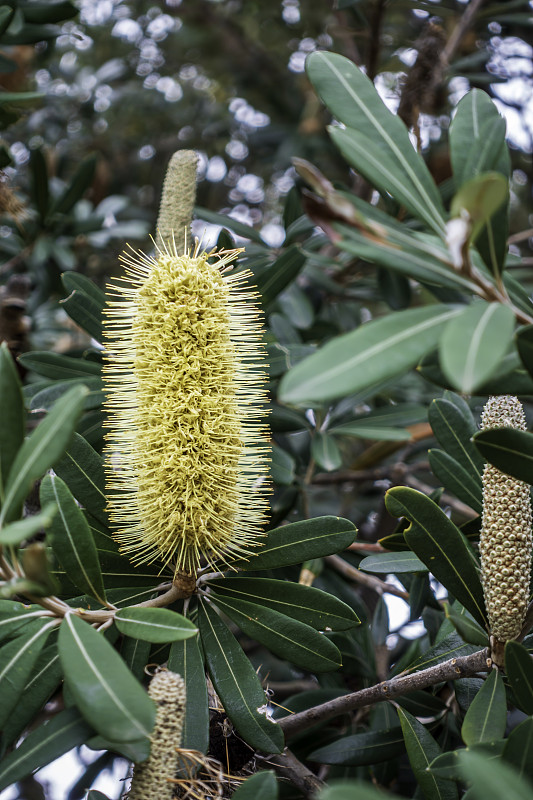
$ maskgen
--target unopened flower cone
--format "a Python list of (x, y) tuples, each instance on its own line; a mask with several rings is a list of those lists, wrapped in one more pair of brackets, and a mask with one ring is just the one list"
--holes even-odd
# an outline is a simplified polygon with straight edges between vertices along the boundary
[[(491, 633), (494, 639), (501, 643), (515, 638), (520, 634), (526, 615), (529, 596), (532, 544), (530, 491), (527, 484), (502, 472), (488, 463), (483, 472), (483, 506), (482, 529), (480, 538), (481, 574)], [(522, 406), (516, 397), (506, 395), (489, 398), (483, 409), (481, 424), (482, 430), (498, 427), (509, 427), (526, 431), (526, 423)]]
[(201, 252), (199, 245), (184, 253), (171, 240), (152, 257), (133, 251), (122, 256), (125, 277), (109, 286), (104, 325), (106, 356), (104, 368), (108, 416), (106, 440), (107, 487), (110, 515), (120, 547), (136, 564), (161, 558), (165, 564), (174, 564), (177, 573), (194, 574), (201, 563), (213, 564), (216, 559), (249, 554), (261, 535), (269, 494), (268, 472), (269, 460), (268, 433), (264, 422), (266, 390), (261, 314), (257, 306), (258, 295), (248, 287), (249, 272), (233, 273), (229, 267), (240, 251)]

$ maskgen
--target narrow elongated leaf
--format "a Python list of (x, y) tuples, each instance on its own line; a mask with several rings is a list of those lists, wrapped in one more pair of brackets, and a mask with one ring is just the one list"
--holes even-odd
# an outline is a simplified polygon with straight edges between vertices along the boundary
[(31, 732), (17, 749), (5, 756), (0, 765), (0, 790), (5, 788), (23, 778), (35, 770), (48, 764), (73, 748), (82, 744), (90, 737), (92, 730), (74, 707), (62, 711)]
[(336, 126), (328, 126), (328, 132), (332, 140), (349, 164), (382, 192), (391, 194), (394, 198), (412, 214), (422, 220), (430, 228), (436, 232), (441, 232), (441, 217), (434, 217), (434, 207), (429, 209), (413, 186), (411, 182), (405, 181), (402, 171), (398, 169), (390, 152), (382, 149), (379, 143), (358, 131), (351, 128), (340, 128)]
[(232, 795), (233, 800), (277, 800), (278, 796), (278, 786), (274, 771), (262, 771), (246, 779)]
[(20, 735), (33, 720), (57, 688), (61, 682), (62, 674), (56, 642), (52, 642), (44, 647), (37, 659), (22, 693), (18, 699), (15, 713), (11, 714), (2, 731), (2, 740), (4, 744), (9, 745), (17, 740)]
[(261, 301), (265, 310), (276, 298), (296, 277), (304, 266), (306, 258), (297, 245), (293, 245), (283, 252), (269, 268), (261, 272), (254, 281), (257, 289), (261, 295)]
[(335, 670), (341, 665), (341, 656), (339, 650), (328, 638), (311, 627), (271, 609), (232, 596), (216, 594), (212, 600), (228, 617), (234, 621), (245, 634), (263, 644), (275, 654), (311, 672), (323, 672)]
[(225, 214), (221, 214), (201, 207), (195, 207), (195, 214), (200, 219), (229, 229), (239, 236), (249, 239), (257, 244), (265, 246), (265, 242), (262, 238), (259, 231)]
[(450, 620), (459, 634), (465, 642), (477, 645), (484, 647), (488, 646), (488, 632), (482, 628), (463, 610), (463, 614), (455, 607), (445, 603), (445, 608), (446, 618)]
[(31, 396), (30, 403), (30, 410), (35, 411), (47, 411), (51, 409), (56, 402), (70, 390), (75, 387), (84, 387), (88, 390), (84, 400), (83, 406), (84, 410), (89, 410), (100, 406), (103, 400), (103, 384), (101, 378), (92, 376), (72, 379), (65, 381), (57, 381), (46, 386)]
[(354, 331), (335, 338), (318, 351), (291, 369), (281, 381), (279, 395), (282, 401), (297, 405), (307, 405), (324, 402), (362, 390), (402, 373), (414, 366), (425, 354), (436, 346), (447, 323), (459, 312), (440, 304), (411, 310), (402, 311), (365, 324)]
[(459, 751), (459, 762), (463, 780), (470, 782), (472, 786), (470, 790), (472, 800), (486, 800), (488, 796), (505, 798), (505, 800), (530, 800), (533, 793), (533, 784), (523, 777), (518, 776), (514, 770), (500, 759), (490, 759), (485, 755), (477, 752), (473, 752), (467, 749)]
[(359, 766), (375, 764), (391, 759), (403, 754), (405, 750), (404, 738), (400, 727), (395, 727), (385, 731), (361, 733), (344, 737), (311, 752), (308, 757), (312, 761), (324, 764), (332, 764), (350, 766)]
[(45, 616), (47, 612), (39, 605), (34, 605), (28, 606), (22, 603), (9, 600), (0, 600), (0, 640), (11, 637), (16, 630), (31, 621), (39, 618)]
[(331, 435), (346, 436), (351, 436), (379, 441), (406, 441), (411, 439), (411, 434), (408, 430), (400, 428), (387, 428), (383, 426), (372, 426), (370, 422), (366, 425), (354, 422), (355, 423), (345, 423), (328, 430)]
[(0, 544), (9, 546), (16, 545), (28, 538), (34, 535), (43, 528), (49, 527), (57, 511), (57, 506), (53, 503), (48, 503), (40, 513), (9, 524), (0, 530)]
[(427, 650), (413, 662), (409, 666), (409, 670), (420, 670), (443, 662), (455, 657), (469, 655), (479, 650), (478, 646), (466, 644), (460, 636), (454, 631), (438, 642)]
[(96, 155), (92, 154), (83, 160), (77, 169), (70, 183), (59, 197), (54, 202), (51, 209), (51, 213), (65, 214), (69, 212), (82, 196), (92, 183), (96, 166)]
[(55, 404), (52, 410), (25, 442), (15, 458), (6, 486), (4, 503), (0, 517), (0, 525), (10, 521), (18, 516), (22, 503), (34, 482), (61, 456), (71, 439), (76, 423), (81, 412), (86, 391), (85, 387), (76, 387), (71, 390)]
[(436, 439), (445, 451), (451, 456), (475, 479), (477, 474), (477, 479), (481, 488), (481, 474), (485, 462), (471, 441), (472, 436), (478, 431), (470, 412), (459, 408), (457, 404), (446, 398), (440, 398), (432, 401), (428, 413), (428, 418)]
[(53, 519), (48, 534), (48, 539), (56, 556), (69, 578), (78, 589), (94, 598), (105, 606), (106, 602), (104, 585), (97, 551), (90, 528), (84, 515), (66, 484), (56, 475), (46, 475), (41, 484), (40, 495), (42, 503), (55, 503), (59, 511)]
[(48, 622), (42, 620), (29, 625), (31, 629), (4, 645), (0, 652), (0, 728), (1, 730), (8, 719), (24, 689), (33, 668), (51, 630), (56, 625), (56, 621)]
[(294, 460), (285, 450), (273, 444), (272, 449), (272, 456), (270, 468), (271, 477), (274, 483), (281, 486), (289, 486), (294, 482), (296, 465)]
[(473, 477), (449, 454), (441, 450), (431, 448), (428, 452), (430, 466), (434, 474), (446, 490), (450, 492), (467, 505), (480, 514), (482, 509), (482, 488), (477, 474)]
[(529, 715), (533, 715), (533, 663), (530, 655), (524, 646), (518, 642), (508, 641), (505, 646), (505, 670), (517, 704), (520, 709)]
[[(389, 111), (365, 74), (348, 59), (337, 54), (316, 51), (307, 59), (306, 68), (310, 80), (322, 100), (338, 120), (350, 128), (360, 131), (380, 149), (393, 163), (392, 172), (420, 198), (420, 206), (424, 205), (429, 226), (441, 233), (443, 226), (443, 207), (434, 182), (424, 162), (412, 146), (406, 127), (400, 119)], [(355, 168), (361, 168), (359, 162)]]
[(62, 283), (66, 291), (70, 293), (76, 290), (90, 298), (99, 308), (101, 313), (106, 303), (106, 295), (92, 280), (82, 273), (69, 271), (63, 273), (61, 277)]
[(102, 310), (100, 304), (92, 297), (75, 288), (70, 295), (60, 302), (67, 314), (96, 341), (101, 342), (102, 338)]
[(337, 444), (332, 436), (327, 433), (317, 432), (312, 440), (311, 453), (312, 457), (320, 468), (329, 471), (337, 470), (342, 464), (342, 455)]
[(75, 433), (70, 444), (67, 448), (65, 455), (54, 467), (56, 474), (65, 481), (72, 493), (88, 512), (107, 528), (108, 518), (105, 508), (107, 503), (105, 492), (105, 472), (102, 458), (80, 434)]
[(467, 711), (461, 730), (463, 740), (467, 746), (495, 741), (503, 738), (505, 732), (507, 712), (507, 705), (503, 680), (498, 670), (494, 669), (490, 673)]
[(511, 346), (515, 324), (514, 313), (509, 307), (499, 303), (489, 303), (478, 301), (469, 306), (447, 325), (443, 333), (439, 346), (441, 367), (446, 377), (455, 388), (470, 395), (493, 375)]
[(513, 765), (519, 776), (524, 776), (533, 782), (533, 717), (529, 717), (514, 728), (508, 736), (503, 752), (503, 758), (509, 764)]
[(505, 427), (480, 431), (473, 436), (474, 443), (483, 457), (500, 470), (529, 484), (533, 484), (533, 433)]
[(235, 561), (232, 565), (247, 571), (270, 569), (297, 564), (310, 559), (322, 557), (343, 551), (355, 540), (357, 530), (351, 521), (337, 517), (325, 516), (290, 524), (268, 532), (260, 548), (248, 559)]
[(351, 608), (333, 595), (316, 588), (292, 582), (265, 578), (232, 577), (208, 582), (209, 586), (223, 596), (228, 595), (258, 603), (295, 619), (318, 630), (343, 630), (351, 628), (360, 622)]
[(115, 616), (115, 623), (120, 632), (126, 635), (154, 643), (165, 643), (182, 640), (196, 635), (197, 630), (191, 621), (179, 613), (163, 608), (132, 608), (122, 608)]
[(440, 747), (428, 731), (417, 719), (402, 708), (398, 708), (398, 713), (404, 737), (407, 754), (417, 782), (425, 797), (430, 797), (436, 800), (456, 800), (458, 796), (457, 788), (453, 783), (436, 777), (428, 771), (429, 764), (441, 753)]
[(93, 376), (99, 376), (101, 373), (101, 365), (97, 362), (79, 358), (74, 358), (66, 355), (50, 352), (33, 352), (22, 354), (19, 358), (20, 363), (29, 370), (31, 370), (42, 376), (55, 380), (67, 380), (73, 378)]
[(428, 572), (428, 568), (413, 552), (405, 551), (406, 552), (384, 553), (380, 553), (363, 558), (359, 565), (359, 569), (368, 572), (381, 574), (398, 573)]
[(242, 738), (253, 748), (267, 753), (280, 752), (283, 748), (283, 734), (281, 729), (266, 716), (265, 694), (253, 667), (237, 642), (226, 626), (211, 608), (202, 603), (199, 609), (198, 618), (201, 637), (210, 677), (229, 718)]
[(61, 625), (59, 635), (59, 652), (67, 684), (76, 704), (84, 717), (97, 732), (113, 741), (139, 744), (139, 749), (146, 759), (149, 752), (149, 738), (155, 722), (155, 704), (131, 673), (111, 644), (88, 624), (73, 614), (67, 614)]
[(508, 178), (494, 171), (480, 173), (462, 185), (452, 199), (451, 206), (451, 217), (460, 217), (466, 210), (471, 227), (470, 240), (475, 241), (481, 230), (500, 207), (508, 199), (509, 191)]
[(386, 493), (386, 508), (395, 517), (405, 516), (411, 523), (404, 535), (409, 546), (450, 593), (465, 606), (481, 625), (487, 625), (483, 593), (479, 576), (477, 562), (464, 535), (435, 503), (423, 494), (413, 489), (404, 487), (395, 487)]
[(206, 754), (209, 744), (209, 716), (208, 699), (204, 665), (197, 637), (193, 637), (172, 644), (167, 665), (169, 669), (180, 674), (185, 682), (187, 703), (182, 738), (182, 747), (197, 750)]
[(0, 346), (0, 502), (4, 502), (5, 489), (11, 467), (19, 450), (23, 444), (25, 429), (25, 411), (20, 380), (12, 357), (6, 342), (2, 342)]
[(151, 646), (150, 642), (144, 641), (126, 636), (124, 635), (120, 652), (123, 659), (134, 676), (140, 681), (144, 680), (145, 672), (145, 668), (149, 661)]

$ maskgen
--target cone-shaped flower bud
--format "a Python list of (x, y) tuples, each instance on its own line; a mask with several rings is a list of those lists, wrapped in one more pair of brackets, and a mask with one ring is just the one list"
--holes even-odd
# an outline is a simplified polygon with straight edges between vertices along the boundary
[(203, 253), (198, 248), (184, 256), (171, 244), (153, 257), (134, 252), (121, 258), (126, 267), (125, 279), (109, 287), (104, 326), (106, 354), (104, 369), (109, 417), (106, 448), (107, 490), (111, 520), (122, 548), (136, 564), (160, 558), (166, 563), (174, 563), (178, 572), (194, 573), (203, 558), (207, 564), (231, 554), (248, 555), (262, 530), (269, 493), (268, 470), (269, 461), (268, 432), (265, 426), (266, 378), (260, 313), (256, 305), (257, 295), (248, 288), (249, 272), (229, 272), (228, 264), (235, 259), (238, 251)]
[(135, 766), (128, 800), (172, 800), (175, 786), (174, 781), (179, 765), (179, 755), (176, 749), (180, 747), (186, 707), (185, 683), (180, 675), (167, 670), (162, 670), (153, 677), (150, 683), (148, 693), (156, 705), (156, 719), (151, 738), (150, 757), (144, 762)]
[(166, 173), (157, 223), (157, 246), (162, 249), (167, 242), (174, 240), (177, 251), (181, 253), (185, 252), (186, 242), (190, 237), (190, 227), (196, 196), (196, 176), (198, 157), (197, 152), (190, 150), (179, 150), (171, 157)]
[[(483, 475), (483, 506), (482, 529), (480, 539), (481, 575), (491, 634), (502, 643), (519, 635), (526, 616), (529, 594), (532, 545), (530, 491), (527, 484), (509, 476), (490, 464), (486, 464)], [(516, 397), (510, 396), (490, 397), (482, 412), (481, 430), (497, 427), (510, 427), (526, 431), (526, 423), (522, 406)]]

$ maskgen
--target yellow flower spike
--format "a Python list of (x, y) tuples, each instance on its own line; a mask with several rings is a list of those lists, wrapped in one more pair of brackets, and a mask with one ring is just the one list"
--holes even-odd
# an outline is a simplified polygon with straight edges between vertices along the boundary
[(107, 396), (106, 471), (110, 517), (122, 550), (137, 564), (158, 559), (175, 565), (176, 573), (195, 574), (201, 562), (212, 566), (215, 559), (227, 560), (230, 555), (247, 555), (256, 543), (264, 524), (269, 492), (268, 472), (269, 462), (268, 432), (264, 419), (267, 396), (261, 314), (256, 304), (258, 296), (247, 287), (249, 272), (231, 273), (228, 268), (240, 251), (201, 252), (198, 243), (192, 252), (181, 254), (173, 243), (152, 257), (133, 251), (120, 258), (127, 268), (124, 279), (108, 287), (108, 302), (104, 314), (105, 349), (104, 378)]
[(148, 759), (135, 767), (130, 791), (127, 800), (171, 800), (174, 794), (174, 782), (180, 759), (178, 750), (181, 740), (186, 707), (186, 695), (184, 679), (178, 674), (164, 669), (154, 675), (149, 686), (148, 693), (156, 705), (156, 717), (151, 739), (150, 755)]

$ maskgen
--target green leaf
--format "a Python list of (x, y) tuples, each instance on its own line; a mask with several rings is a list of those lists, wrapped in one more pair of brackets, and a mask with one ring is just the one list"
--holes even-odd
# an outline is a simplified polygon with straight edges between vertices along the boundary
[(55, 403), (54, 407), (24, 443), (14, 461), (5, 490), (5, 499), (0, 518), (0, 525), (13, 520), (20, 512), (20, 508), (34, 481), (40, 477), (60, 457), (71, 440), (75, 426), (81, 411), (86, 391), (85, 387), (75, 387)]
[(458, 795), (456, 786), (448, 781), (437, 778), (428, 771), (429, 764), (441, 753), (440, 747), (428, 731), (417, 719), (402, 708), (398, 708), (398, 713), (404, 737), (408, 757), (415, 777), (424, 796), (437, 800), (456, 800)]
[(62, 621), (59, 634), (59, 652), (67, 685), (80, 711), (92, 727), (103, 736), (113, 741), (138, 745), (140, 760), (147, 757), (149, 752), (149, 740), (155, 721), (155, 704), (128, 669), (118, 654), (104, 636), (74, 614), (70, 613)]
[(338, 517), (325, 516), (286, 525), (268, 532), (261, 545), (249, 559), (233, 561), (232, 565), (246, 571), (270, 569), (298, 564), (311, 559), (342, 552), (354, 541), (357, 531), (352, 522)]
[(29, 626), (22, 634), (3, 646), (0, 652), (0, 730), (4, 727), (24, 690), (26, 684), (39, 655), (51, 630), (56, 625), (56, 621), (48, 622), (39, 619)]
[(368, 572), (382, 574), (399, 573), (428, 572), (428, 567), (412, 552), (406, 551), (404, 552), (380, 553), (363, 558), (359, 565), (359, 569)]
[(182, 747), (196, 750), (206, 754), (209, 746), (209, 714), (207, 688), (203, 661), (197, 636), (173, 643), (171, 647), (168, 662), (169, 669), (180, 674), (185, 682), (187, 700), (182, 739)]
[(450, 620), (461, 637), (466, 642), (484, 647), (488, 647), (488, 636), (487, 631), (482, 628), (467, 614), (465, 609), (462, 609), (463, 613), (455, 607), (445, 603), (445, 608), (446, 618)]
[[(308, 77), (322, 100), (336, 118), (350, 129), (358, 129), (392, 164), (392, 177), (401, 181), (417, 201), (417, 210), (433, 229), (441, 233), (444, 226), (444, 214), (441, 200), (432, 178), (423, 160), (413, 148), (406, 128), (402, 121), (388, 110), (368, 77), (348, 59), (337, 54), (318, 51), (309, 56), (306, 63)], [(354, 166), (365, 174), (367, 167), (362, 157)], [(394, 196), (389, 184), (382, 187)], [(373, 171), (369, 178), (372, 184), (375, 180)]]
[(404, 487), (394, 487), (387, 492), (385, 498), (387, 510), (394, 516), (407, 518), (411, 524), (404, 534), (408, 545), (426, 565), (438, 581), (442, 583), (451, 594), (464, 605), (481, 625), (487, 625), (483, 593), (479, 576), (479, 567), (467, 541), (463, 534), (437, 505), (423, 494), (413, 489)]
[(524, 646), (518, 642), (508, 641), (505, 646), (505, 670), (516, 701), (517, 706), (525, 713), (529, 715), (533, 715), (533, 663), (530, 655)]
[(533, 780), (533, 717), (529, 717), (514, 728), (508, 736), (503, 752), (503, 758), (508, 764), (513, 765), (519, 776)]
[(281, 486), (289, 486), (294, 482), (295, 476), (295, 461), (286, 451), (276, 445), (272, 445), (271, 471), (271, 475), (273, 482)]
[(472, 436), (476, 433), (477, 428), (470, 412), (461, 409), (451, 400), (445, 398), (433, 399), (429, 407), (428, 418), (436, 439), (446, 452), (456, 460), (468, 473), (474, 479), (478, 476), (477, 480), (481, 488), (481, 474), (485, 462), (471, 441)]
[(474, 241), (482, 229), (508, 197), (509, 191), (508, 179), (497, 172), (485, 172), (469, 180), (461, 186), (453, 198), (451, 204), (451, 217), (460, 217), (466, 210), (468, 222), (471, 224), (470, 240)]
[(411, 434), (404, 426), (426, 421), (427, 415), (426, 407), (420, 404), (408, 403), (399, 403), (399, 404), (376, 408), (367, 414), (359, 415), (353, 419), (328, 428), (329, 434), (345, 434), (380, 440), (398, 440), (410, 438)]
[(293, 245), (282, 253), (268, 269), (262, 271), (255, 278), (254, 283), (261, 296), (262, 306), (266, 309), (277, 297), (297, 276), (305, 264), (306, 258), (298, 245)]
[(2, 732), (2, 741), (6, 746), (14, 743), (30, 723), (35, 720), (36, 716), (61, 683), (62, 672), (57, 651), (57, 644), (54, 642), (44, 647), (39, 654), (24, 689), (17, 702), (16, 714), (11, 714), (9, 719), (4, 725)]
[(233, 800), (277, 800), (278, 796), (278, 787), (275, 775), (273, 771), (263, 771), (253, 775), (245, 780), (232, 795)]
[(25, 412), (20, 379), (6, 342), (2, 342), (0, 346), (0, 499), (3, 504), (5, 493), (5, 488), (11, 468), (16, 456), (24, 441), (25, 427)]
[(145, 676), (145, 668), (149, 661), (151, 646), (150, 642), (132, 638), (128, 636), (124, 636), (120, 650), (121, 656), (132, 673), (141, 683)]
[(57, 475), (65, 481), (72, 493), (87, 511), (101, 523), (107, 527), (109, 523), (108, 516), (105, 509), (107, 504), (105, 489), (105, 475), (103, 458), (98, 454), (80, 434), (75, 433), (72, 440), (60, 462), (54, 465), (54, 469)]
[(476, 472), (475, 479), (452, 456), (442, 450), (432, 449), (428, 451), (430, 468), (446, 490), (453, 494), (464, 503), (480, 514), (482, 510), (482, 488)]
[(81, 377), (96, 376), (100, 376), (101, 372), (101, 365), (99, 362), (81, 358), (76, 358), (58, 353), (33, 351), (19, 356), (19, 361), (26, 369), (31, 370), (42, 376), (55, 380), (62, 380)]
[(341, 665), (341, 656), (339, 650), (328, 638), (311, 627), (271, 609), (232, 596), (215, 594), (212, 600), (229, 618), (233, 620), (246, 635), (262, 644), (275, 654), (311, 672), (325, 672), (338, 669)]
[(90, 790), (87, 795), (86, 800), (110, 800), (107, 795), (105, 795), (101, 792), (97, 790)]
[(107, 302), (105, 293), (92, 280), (82, 273), (78, 273), (71, 271), (61, 274), (61, 280), (65, 290), (69, 293), (77, 291), (93, 301), (95, 305), (99, 308), (100, 314), (103, 310)]
[(102, 342), (102, 308), (99, 303), (93, 297), (78, 289), (74, 289), (68, 297), (60, 301), (60, 304), (73, 321), (83, 329), (94, 339), (98, 342)]
[(528, 325), (518, 330), (516, 336), (516, 342), (517, 348), (520, 358), (530, 375), (533, 375), (533, 325)]
[(464, 780), (470, 782), (472, 786), (470, 791), (472, 800), (484, 800), (488, 797), (500, 797), (506, 800), (530, 800), (533, 794), (533, 784), (516, 774), (515, 770), (506, 764), (500, 759), (491, 759), (484, 754), (462, 749), (459, 753), (459, 764)]
[(317, 795), (317, 800), (391, 800), (398, 797), (385, 791), (381, 788), (375, 788), (367, 782), (363, 781), (344, 781), (334, 780)]
[(254, 242), (265, 247), (266, 245), (259, 232), (253, 228), (231, 217), (200, 207), (196, 206), (194, 210), (195, 215), (201, 220), (227, 228), (239, 236), (249, 239)]
[(467, 394), (473, 394), (487, 380), (493, 375), (512, 344), (515, 320), (513, 311), (507, 306), (497, 303), (489, 303), (478, 301), (469, 306), (447, 325), (443, 333), (439, 346), (441, 367), (446, 377), (455, 388)]
[(177, 641), (195, 636), (198, 631), (190, 620), (178, 613), (165, 608), (138, 608), (133, 607), (120, 609), (115, 615), (115, 623), (120, 632), (131, 637), (155, 643), (165, 643)]
[(51, 209), (51, 214), (66, 214), (70, 212), (74, 206), (82, 197), (85, 192), (91, 185), (93, 180), (96, 167), (97, 158), (95, 154), (92, 154), (81, 162), (70, 183), (63, 192), (54, 202)]
[(56, 475), (46, 475), (41, 484), (40, 491), (41, 503), (55, 503), (59, 511), (52, 521), (47, 537), (56, 557), (60, 562), (68, 577), (78, 589), (94, 598), (103, 605), (106, 605), (105, 592), (97, 550), (87, 521), (67, 485)]
[(91, 728), (81, 717), (76, 708), (70, 708), (62, 711), (47, 721), (40, 725), (29, 734), (18, 748), (3, 758), (0, 767), (0, 790), (4, 789), (14, 783), (26, 777), (32, 772), (48, 764), (73, 748), (85, 743), (91, 734)]
[(492, 669), (466, 713), (461, 730), (461, 735), (466, 745), (470, 746), (483, 743), (493, 742), (502, 738), (505, 732), (507, 712), (507, 705), (503, 680), (497, 669)]
[(225, 594), (258, 603), (299, 621), (318, 630), (346, 630), (360, 623), (356, 615), (350, 607), (333, 595), (319, 589), (288, 581), (254, 577), (250, 578), (238, 576), (209, 581), (209, 586), (224, 597)]
[(45, 616), (47, 613), (42, 607), (36, 604), (29, 606), (22, 603), (9, 600), (0, 600), (0, 641), (6, 638), (11, 638), (14, 632), (32, 620)]
[(53, 502), (46, 505), (41, 512), (35, 515), (27, 517), (22, 520), (9, 524), (0, 530), (0, 545), (11, 546), (17, 545), (25, 539), (30, 538), (43, 528), (49, 527), (57, 511), (57, 507)]
[(374, 731), (347, 736), (314, 750), (308, 755), (308, 759), (323, 764), (332, 764), (348, 766), (357, 766), (372, 765), (395, 758), (405, 752), (405, 746), (401, 728), (396, 727), (381, 732)]
[(40, 220), (42, 225), (47, 215), (49, 204), (49, 190), (47, 164), (41, 149), (33, 149), (30, 154), (30, 168), (31, 176), (32, 198), (38, 211)]
[(473, 438), (475, 444), (482, 456), (501, 471), (529, 484), (533, 484), (533, 433), (507, 427), (479, 431)]
[(251, 747), (266, 753), (281, 752), (284, 745), (282, 729), (266, 716), (266, 702), (265, 695), (255, 670), (237, 642), (226, 626), (211, 608), (203, 603), (199, 606), (198, 619), (201, 637), (210, 676), (216, 691), (228, 716), (238, 732)]
[(333, 471), (339, 468), (342, 464), (342, 455), (337, 444), (332, 436), (327, 433), (317, 432), (312, 440), (311, 451), (312, 457), (320, 468), (329, 471)]
[(85, 396), (83, 404), (83, 409), (88, 410), (101, 406), (103, 399), (103, 383), (101, 378), (92, 376), (80, 379), (72, 379), (65, 381), (59, 381), (46, 385), (30, 397), (30, 409), (33, 411), (49, 411), (53, 405), (70, 390), (75, 387), (80, 387), (88, 390)]
[(416, 364), (424, 354), (436, 347), (446, 324), (459, 312), (439, 304), (412, 310), (401, 311), (367, 323), (353, 331), (335, 338), (318, 351), (288, 371), (280, 383), (279, 396), (283, 402), (298, 405), (308, 405), (329, 401), (370, 387), (405, 372)]

